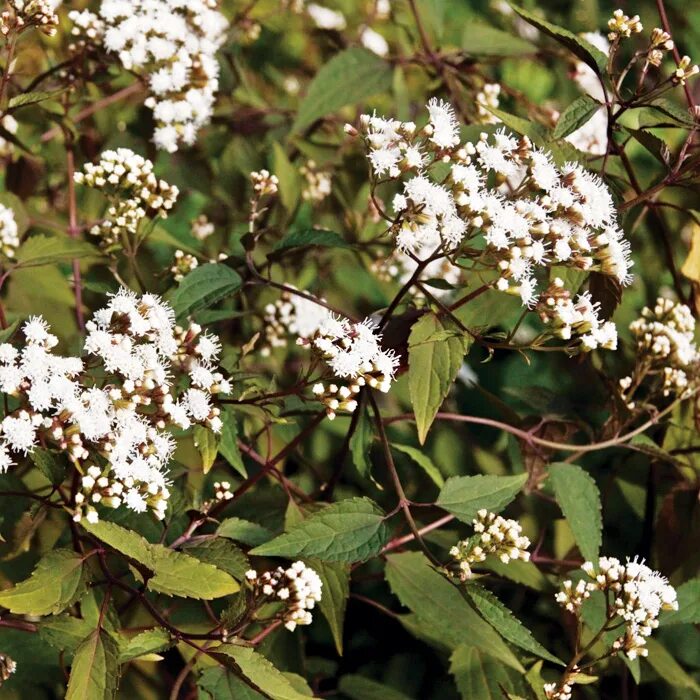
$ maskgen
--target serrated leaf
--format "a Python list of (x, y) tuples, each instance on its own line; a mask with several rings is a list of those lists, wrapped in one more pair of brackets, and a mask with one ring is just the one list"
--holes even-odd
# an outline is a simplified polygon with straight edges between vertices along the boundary
[(52, 484), (57, 485), (62, 483), (65, 478), (65, 467), (59, 461), (58, 456), (44, 448), (35, 447), (31, 452), (30, 457), (35, 466), (47, 477)]
[(239, 585), (230, 575), (210, 564), (205, 563), (184, 553), (174, 551), (160, 544), (152, 544), (136, 533), (111, 522), (103, 521), (89, 523), (85, 520), (80, 523), (90, 533), (106, 544), (149, 569), (154, 575), (148, 579), (147, 587), (152, 590), (167, 594), (198, 599), (213, 599), (234, 593), (239, 590)]
[(584, 39), (566, 29), (553, 24), (516, 5), (510, 4), (516, 13), (530, 24), (565, 47), (595, 71), (597, 75), (605, 74), (608, 56)]
[(277, 700), (308, 700), (308, 695), (299, 692), (285, 675), (281, 672), (263, 655), (248, 647), (236, 646), (229, 643), (212, 649), (212, 653), (218, 656), (224, 655), (232, 659), (239, 670), (252, 684), (268, 696)]
[(383, 511), (369, 498), (351, 498), (334, 503), (315, 513), (285, 533), (251, 551), (251, 555), (294, 557), (299, 556), (312, 557), (332, 562), (352, 562), (365, 561), (378, 553), (388, 540), (388, 529)]
[(322, 595), (319, 607), (328, 623), (339, 655), (343, 655), (343, 631), (346, 608), (350, 590), (350, 566), (342, 563), (330, 563), (315, 559), (309, 559), (305, 562), (317, 572), (323, 584), (322, 589)]
[(597, 561), (602, 539), (602, 521), (600, 495), (595, 481), (579, 466), (566, 463), (554, 463), (549, 466), (549, 476), (556, 498), (569, 525), (583, 557), (590, 561)]
[(477, 583), (473, 582), (466, 586), (466, 590), (475, 607), (484, 619), (488, 622), (509, 642), (533, 654), (556, 664), (564, 665), (558, 658), (553, 655), (533, 637), (530, 632), (497, 597)]
[(184, 552), (204, 562), (211, 564), (228, 573), (236, 579), (240, 581), (244, 579), (245, 572), (251, 568), (248, 558), (243, 551), (236, 546), (229, 538), (213, 536), (210, 539), (200, 539), (186, 543), (183, 547)]
[(47, 553), (39, 562), (30, 577), (11, 588), (0, 592), (0, 606), (4, 607), (16, 614), (27, 614), (40, 616), (59, 613), (77, 600), (83, 592), (86, 582), (86, 573), (82, 556), (70, 550), (58, 549)]
[(119, 655), (119, 663), (122, 664), (140, 657), (167, 649), (173, 643), (169, 634), (165, 629), (159, 628), (153, 628), (139, 633), (132, 637), (121, 647)]
[(527, 480), (527, 474), (509, 476), (482, 475), (470, 476), (458, 476), (447, 479), (438, 497), (436, 505), (451, 513), (461, 520), (470, 523), (475, 518), (478, 511), (482, 509), (497, 513), (510, 503), (520, 491)]
[(436, 333), (443, 330), (454, 330), (455, 324), (448, 319), (444, 320), (433, 314), (425, 314), (412, 326), (409, 341), (409, 393), (416, 420), (419, 442), (424, 443), (435, 416), (447, 395), (462, 364), (464, 357), (472, 342), (463, 335), (436, 342), (428, 339)]
[(247, 478), (247, 472), (238, 445), (238, 428), (235, 416), (231, 410), (226, 407), (224, 407), (221, 413), (222, 427), (220, 435), (219, 452), (226, 460), (243, 478)]
[(404, 605), (413, 611), (417, 626), (427, 631), (429, 638), (450, 649), (454, 649), (463, 644), (475, 645), (484, 651), (495, 655), (505, 664), (521, 673), (525, 670), (497, 632), (484, 620), (477, 613), (464, 598), (458, 589), (443, 576), (432, 568), (425, 556), (419, 551), (388, 555), (385, 575), (392, 591)]
[(273, 533), (266, 528), (256, 523), (236, 517), (231, 517), (222, 521), (217, 530), (218, 535), (229, 538), (250, 546), (257, 546), (269, 541), (273, 538)]
[(33, 91), (27, 92), (14, 96), (9, 100), (8, 109), (9, 112), (15, 111), (21, 107), (42, 102), (65, 92), (67, 88), (63, 88), (51, 91)]
[(39, 636), (57, 649), (64, 651), (74, 652), (80, 644), (92, 631), (92, 627), (88, 621), (65, 614), (46, 618), (41, 621), (39, 628)]
[(596, 100), (587, 95), (582, 95), (572, 102), (561, 115), (554, 129), (553, 136), (556, 139), (564, 138), (580, 128), (589, 121), (601, 106)]
[(396, 450), (405, 454), (418, 464), (432, 481), (440, 488), (444, 485), (444, 479), (437, 467), (429, 457), (418, 449), (408, 445), (404, 445), (392, 442), (391, 447)]
[(365, 677), (358, 674), (349, 674), (341, 677), (338, 688), (343, 694), (354, 700), (411, 700), (410, 698), (399, 691), (387, 685)]
[(454, 677), (462, 700), (503, 700), (505, 692), (525, 692), (523, 680), (501, 663), (501, 659), (471, 645), (461, 645), (454, 652), (450, 658), (450, 672)]
[(237, 272), (226, 265), (215, 263), (209, 263), (198, 267), (184, 277), (173, 296), (172, 305), (178, 317), (190, 315), (200, 310), (205, 309), (234, 294), (241, 286), (241, 279)]
[(200, 691), (199, 700), (266, 700), (266, 696), (255, 690), (247, 684), (232, 671), (226, 668), (218, 667), (206, 668), (202, 673), (197, 682), (197, 686)]
[(319, 70), (309, 86), (307, 93), (301, 103), (292, 129), (292, 133), (298, 133), (320, 118), (334, 112), (347, 105), (356, 104), (376, 94), (389, 91), (392, 83), (392, 75), (391, 66), (373, 53), (362, 48), (351, 48), (338, 53)]
[(110, 700), (116, 696), (118, 677), (118, 647), (113, 638), (104, 630), (96, 629), (80, 644), (75, 653), (65, 698), (71, 700)]
[(663, 611), (660, 617), (660, 626), (689, 623), (687, 624), (700, 624), (700, 578), (694, 578), (682, 584), (676, 589), (678, 606), (678, 610), (674, 611)]
[(100, 253), (93, 245), (81, 240), (67, 237), (57, 236), (34, 235), (29, 238), (21, 245), (16, 254), (16, 266), (22, 268), (34, 267), (57, 263), (91, 256), (99, 257)]

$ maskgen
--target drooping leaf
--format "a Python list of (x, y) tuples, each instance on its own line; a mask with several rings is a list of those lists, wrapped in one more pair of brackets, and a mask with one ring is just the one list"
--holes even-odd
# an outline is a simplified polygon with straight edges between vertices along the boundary
[(116, 696), (119, 666), (118, 659), (118, 647), (113, 638), (104, 630), (96, 629), (77, 647), (72, 666), (66, 694), (66, 700), (110, 700)]
[(466, 588), (468, 594), (478, 612), (509, 642), (533, 654), (556, 664), (564, 665), (560, 660), (549, 652), (545, 647), (535, 640), (530, 632), (497, 597), (488, 590), (477, 583), (472, 582)]
[(416, 420), (419, 442), (423, 444), (435, 416), (447, 395), (462, 364), (464, 357), (470, 345), (470, 341), (465, 336), (454, 336), (445, 340), (430, 340), (438, 331), (455, 329), (454, 323), (448, 320), (444, 320), (433, 314), (425, 314), (412, 327), (409, 339), (409, 392)]
[(384, 514), (374, 502), (367, 498), (351, 498), (334, 503), (315, 513), (283, 534), (251, 551), (252, 555), (293, 557), (298, 556), (312, 557), (331, 562), (350, 562), (365, 561), (379, 552), (388, 539), (388, 531)]
[(564, 138), (580, 128), (589, 121), (601, 106), (596, 100), (587, 95), (582, 95), (572, 102), (561, 115), (557, 123), (552, 136), (556, 139)]
[(215, 655), (228, 657), (233, 660), (240, 673), (256, 687), (268, 696), (278, 700), (308, 700), (309, 696), (298, 691), (286, 676), (280, 671), (264, 656), (251, 648), (229, 644), (223, 644), (214, 650)]
[(390, 446), (396, 450), (405, 454), (418, 464), (432, 481), (440, 488), (444, 485), (444, 478), (432, 460), (420, 450), (411, 446), (394, 443)]
[(209, 263), (198, 267), (184, 277), (173, 297), (172, 302), (173, 307), (178, 317), (186, 316), (207, 308), (234, 294), (241, 287), (241, 279), (237, 272), (226, 265), (215, 263)]
[(16, 614), (27, 614), (40, 616), (59, 613), (78, 599), (84, 590), (87, 576), (83, 556), (67, 549), (58, 549), (48, 553), (40, 560), (31, 576), (8, 590), (0, 591), (0, 606), (4, 607)]
[(436, 504), (451, 513), (464, 522), (471, 522), (475, 517), (478, 511), (482, 509), (497, 513), (512, 501), (522, 488), (528, 478), (526, 474), (509, 476), (481, 475), (451, 477), (445, 483), (438, 497)]
[(334, 112), (347, 105), (358, 103), (376, 94), (388, 91), (392, 83), (392, 73), (390, 65), (370, 51), (360, 48), (349, 48), (337, 54), (320, 69), (312, 81), (298, 111), (296, 119), (292, 127), (292, 132), (297, 133), (303, 130), (319, 118)]
[(579, 466), (566, 463), (557, 463), (549, 465), (549, 475), (556, 498), (565, 516), (580, 550), (586, 560), (597, 561), (602, 540), (602, 521), (600, 495), (595, 481)]
[(308, 559), (307, 564), (317, 572), (323, 584), (321, 600), (319, 606), (330, 627), (338, 654), (343, 655), (343, 633), (345, 613), (350, 590), (349, 586), (350, 580), (350, 566), (342, 563), (330, 563), (315, 559)]
[(103, 521), (92, 523), (82, 522), (83, 527), (90, 533), (116, 550), (150, 570), (154, 575), (148, 579), (147, 587), (152, 590), (171, 595), (201, 599), (211, 599), (235, 593), (239, 589), (239, 585), (230, 575), (210, 564), (200, 561), (194, 557), (178, 552), (159, 544), (152, 544), (136, 533), (111, 522)]
[(201, 457), (201, 464), (203, 473), (207, 474), (213, 465), (219, 450), (219, 443), (217, 435), (210, 429), (204, 426), (196, 425), (193, 431), (194, 444)]

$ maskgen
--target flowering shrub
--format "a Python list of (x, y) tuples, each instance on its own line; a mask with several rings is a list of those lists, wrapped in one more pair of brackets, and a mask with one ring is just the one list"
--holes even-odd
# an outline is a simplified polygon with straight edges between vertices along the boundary
[(7, 0), (0, 15), (0, 157), (3, 167), (0, 215), (0, 698), (224, 700), (250, 698), (542, 700), (700, 697), (699, 395), (700, 219), (698, 214), (700, 95), (691, 51), (700, 38), (700, 11), (681, 0), (649, 0), (632, 9), (600, 3), (459, 3), (446, 0), (252, 0), (98, 0), (70, 5), (54, 0)]

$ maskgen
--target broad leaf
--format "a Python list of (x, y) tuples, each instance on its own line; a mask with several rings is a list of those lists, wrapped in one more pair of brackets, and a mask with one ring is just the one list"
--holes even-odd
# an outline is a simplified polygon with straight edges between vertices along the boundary
[(454, 652), (450, 658), (450, 673), (454, 676), (457, 687), (463, 700), (505, 700), (504, 691), (511, 693), (525, 693), (525, 685), (522, 678), (501, 663), (501, 659), (482, 650), (472, 645), (461, 645)]
[(16, 614), (26, 614), (40, 616), (59, 613), (78, 599), (84, 590), (86, 582), (86, 571), (84, 567), (84, 557), (70, 550), (58, 549), (50, 552), (40, 560), (31, 576), (8, 590), (0, 591), (0, 606), (4, 607)]
[(90, 623), (84, 619), (73, 617), (67, 614), (63, 614), (46, 618), (40, 623), (39, 632), (40, 637), (57, 649), (63, 651), (74, 652), (80, 644), (92, 631), (92, 627)]
[(319, 606), (330, 627), (338, 654), (343, 655), (343, 632), (345, 613), (350, 590), (350, 566), (342, 563), (330, 563), (310, 558), (306, 563), (317, 572), (323, 584), (321, 600)]
[(80, 644), (76, 651), (72, 666), (66, 694), (66, 700), (110, 700), (116, 696), (118, 677), (118, 647), (113, 638), (104, 630), (96, 629)]
[(223, 536), (250, 546), (256, 546), (265, 543), (273, 538), (273, 533), (266, 528), (256, 523), (236, 517), (232, 517), (222, 521), (217, 530), (218, 535)]
[(277, 257), (273, 254), (295, 248), (310, 246), (315, 246), (339, 248), (350, 248), (351, 246), (337, 233), (328, 230), (308, 228), (289, 232), (286, 236), (276, 243), (272, 252), (271, 257)]
[(52, 484), (57, 485), (61, 484), (65, 478), (65, 467), (59, 460), (58, 456), (47, 449), (36, 447), (31, 452), (30, 457), (35, 466), (47, 477)]
[(196, 558), (201, 561), (211, 564), (228, 573), (239, 581), (243, 580), (246, 571), (250, 569), (250, 563), (245, 553), (226, 537), (211, 535), (204, 539), (199, 539), (187, 543), (182, 547), (185, 553)]
[(434, 314), (426, 314), (413, 325), (409, 339), (409, 392), (416, 420), (419, 442), (423, 444), (435, 416), (447, 395), (462, 364), (464, 356), (470, 345), (470, 340), (462, 336), (453, 336), (443, 340), (432, 340), (431, 337), (444, 330), (455, 330), (455, 325), (450, 320), (443, 320)]
[(161, 628), (153, 628), (139, 633), (132, 637), (121, 647), (119, 657), (119, 663), (122, 664), (134, 659), (164, 650), (171, 646), (173, 642), (168, 632)]
[(527, 479), (526, 473), (512, 476), (483, 475), (450, 477), (446, 482), (440, 493), (436, 504), (451, 513), (464, 522), (471, 522), (476, 516), (478, 511), (482, 509), (497, 513), (510, 503), (521, 490)]
[(549, 477), (557, 500), (565, 516), (580, 550), (586, 560), (597, 562), (602, 539), (602, 521), (600, 495), (595, 481), (579, 466), (566, 463), (556, 463), (549, 466)]
[(587, 95), (582, 95), (569, 105), (559, 118), (552, 136), (556, 139), (564, 138), (580, 128), (589, 121), (602, 105)]
[(292, 128), (292, 132), (300, 132), (319, 118), (334, 112), (347, 105), (356, 104), (376, 94), (389, 91), (392, 83), (392, 73), (390, 65), (370, 51), (360, 48), (350, 48), (339, 53), (326, 63), (316, 75), (309, 86), (307, 93), (301, 104)]
[(204, 669), (197, 682), (200, 692), (198, 700), (267, 700), (267, 696), (260, 693), (249, 685), (231, 670), (224, 667), (217, 666)]
[(564, 665), (561, 661), (551, 654), (546, 648), (536, 641), (530, 632), (497, 597), (477, 583), (470, 583), (466, 588), (468, 594), (478, 612), (509, 642), (533, 654), (556, 664)]
[(326, 561), (345, 562), (365, 561), (379, 552), (388, 539), (388, 530), (384, 514), (374, 502), (367, 498), (353, 498), (337, 502), (315, 513), (283, 534), (251, 551), (252, 555), (294, 557), (298, 556), (315, 557)]
[(172, 299), (172, 305), (178, 317), (190, 315), (200, 310), (205, 309), (234, 294), (241, 287), (241, 279), (237, 272), (226, 265), (215, 263), (210, 263), (198, 267), (184, 277), (180, 283)]
[(93, 256), (98, 258), (101, 254), (95, 247), (84, 241), (64, 236), (56, 236), (34, 235), (26, 240), (17, 251), (16, 258), (17, 267), (26, 268), (54, 264), (65, 261)]

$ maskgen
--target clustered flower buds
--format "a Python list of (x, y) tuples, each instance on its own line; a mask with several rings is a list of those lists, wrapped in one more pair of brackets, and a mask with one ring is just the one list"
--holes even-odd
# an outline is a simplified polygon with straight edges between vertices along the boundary
[[(17, 133), (18, 127), (18, 123), (12, 115), (7, 114), (0, 119), (0, 126), (7, 132), (13, 135)], [(5, 158), (11, 155), (14, 150), (14, 144), (10, 141), (1, 136), (0, 137), (0, 158)]]
[[(221, 348), (218, 339), (202, 332), (194, 323), (186, 330), (173, 326), (174, 311), (156, 296), (147, 293), (139, 297), (123, 288), (87, 323), (84, 350), (92, 359), (88, 364), (77, 357), (62, 357), (51, 353), (58, 341), (41, 318), (33, 317), (22, 328), (26, 343), (20, 350), (8, 343), (0, 344), (0, 392), (14, 397), (19, 405), (0, 422), (0, 471), (5, 471), (13, 464), (12, 453), (29, 454), (38, 442), (65, 452), (82, 474), (81, 487), (75, 498), (75, 521), (84, 517), (93, 522), (98, 518), (96, 504), (116, 508), (123, 504), (139, 513), (151, 509), (158, 518), (164, 517), (169, 493), (165, 469), (175, 446), (168, 428), (174, 426), (186, 431), (193, 423), (205, 425), (216, 432), (222, 428), (218, 408), (211, 406), (211, 394), (230, 392), (230, 385), (213, 365)], [(172, 384), (171, 371), (179, 372)]]
[(279, 181), (276, 175), (272, 175), (268, 170), (264, 169), (260, 171), (251, 171), (250, 176), (255, 194), (259, 197), (276, 194), (278, 190)]
[(674, 47), (674, 43), (669, 34), (665, 31), (658, 28), (654, 28), (651, 35), (650, 44), (647, 59), (651, 65), (658, 67), (662, 62), (664, 55), (664, 51), (671, 51)]
[(624, 624), (624, 633), (613, 642), (613, 651), (625, 653), (630, 659), (648, 655), (646, 640), (658, 626), (658, 616), (662, 610), (678, 610), (676, 591), (661, 574), (651, 569), (636, 558), (623, 564), (617, 558), (601, 557), (597, 565), (586, 561), (581, 568), (591, 580), (583, 580), (575, 585), (570, 581), (565, 581), (562, 590), (556, 597), (557, 602), (571, 612), (578, 615), (583, 601), (594, 591), (601, 591), (606, 594), (608, 602), (607, 619), (621, 618)]
[(330, 194), (331, 190), (332, 181), (329, 173), (320, 169), (314, 161), (310, 159), (303, 165), (299, 169), (300, 174), (305, 178), (306, 183), (302, 190), (302, 198), (306, 201), (317, 203), (322, 201)]
[(132, 70), (147, 77), (150, 93), (145, 103), (153, 112), (156, 123), (153, 140), (158, 148), (171, 152), (176, 151), (180, 143), (192, 146), (200, 128), (209, 122), (218, 85), (219, 67), (215, 55), (225, 39), (228, 23), (212, 0), (102, 0), (98, 14), (74, 11), (69, 15), (81, 31), (87, 29), (106, 51), (116, 54), (126, 70)]
[(174, 256), (174, 262), (170, 269), (171, 273), (173, 274), (173, 278), (176, 282), (180, 282), (183, 278), (193, 270), (198, 267), (199, 261), (194, 255), (185, 253), (181, 250), (176, 250)]
[(104, 220), (90, 229), (91, 234), (100, 237), (102, 247), (109, 248), (117, 243), (121, 235), (133, 236), (137, 233), (140, 222), (147, 216), (159, 216), (165, 219), (177, 198), (179, 191), (177, 187), (157, 178), (153, 171), (153, 162), (125, 148), (103, 151), (97, 164), (86, 163), (82, 172), (75, 172), (74, 179), (76, 183), (100, 190), (111, 202)]
[(191, 222), (191, 235), (198, 240), (203, 241), (214, 233), (215, 229), (214, 225), (205, 214), (201, 214)]
[(631, 17), (625, 15), (621, 9), (614, 11), (613, 16), (608, 22), (608, 27), (609, 31), (608, 38), (612, 41), (622, 38), (628, 38), (633, 34), (639, 33), (643, 30), (643, 26), (638, 15)]
[(549, 286), (541, 296), (536, 307), (542, 321), (551, 327), (554, 336), (568, 341), (574, 338), (581, 338), (577, 349), (586, 353), (599, 347), (613, 350), (617, 348), (617, 332), (615, 324), (609, 321), (602, 321), (599, 316), (600, 311), (599, 304), (593, 302), (589, 293), (579, 294), (574, 302), (560, 277), (554, 278)]
[(695, 319), (687, 306), (668, 299), (658, 298), (656, 304), (652, 309), (646, 307), (642, 310), (641, 317), (630, 324), (630, 330), (636, 343), (637, 364), (633, 373), (620, 380), (623, 397), (629, 406), (635, 393), (645, 379), (655, 381), (664, 396), (676, 395), (680, 397), (687, 397), (696, 390), (700, 367), (700, 353), (694, 340), (695, 328)]
[(245, 576), (252, 590), (253, 598), (252, 605), (261, 605), (267, 602), (275, 602), (284, 604), (284, 608), (279, 616), (284, 622), (284, 626), (290, 631), (294, 631), (298, 625), (309, 625), (312, 621), (311, 611), (321, 599), (322, 593), (322, 581), (316, 572), (301, 561), (296, 561), (288, 568), (279, 567), (273, 571), (259, 574), (254, 570), (247, 571)]
[[(415, 124), (366, 115), (361, 118), (361, 127), (368, 149), (368, 158), (376, 178), (399, 179), (403, 173), (413, 176), (403, 182), (403, 191), (395, 196), (392, 204), (396, 217), (391, 228), (398, 249), (411, 255), (413, 268), (429, 259), (456, 257), (465, 241), (479, 243), (484, 251), (473, 263), (480, 269), (496, 272), (495, 289), (520, 296), (523, 304), (532, 308), (538, 299), (538, 273), (555, 265), (603, 273), (626, 285), (631, 279), (630, 247), (618, 225), (611, 193), (601, 179), (577, 164), (567, 163), (558, 168), (548, 151), (535, 148), (527, 137), (516, 138), (501, 130), (491, 137), (483, 133), (477, 142), (460, 144), (459, 125), (451, 105), (434, 99), (428, 103), (429, 123), (421, 130)], [(440, 173), (430, 178), (432, 164), (442, 163)], [(449, 174), (444, 178), (444, 167), (449, 164)]]
[(0, 652), (0, 685), (9, 679), (11, 675), (16, 672), (17, 664), (13, 659), (6, 654)]
[(216, 481), (218, 482), (214, 482), (215, 496), (216, 501), (226, 501), (230, 500), (235, 496), (231, 490), (231, 486), (230, 482), (226, 481), (220, 482)]
[(5, 205), (0, 204), (0, 251), (6, 258), (13, 258), (20, 243), (18, 228), (13, 210)]
[(691, 58), (685, 54), (680, 60), (672, 78), (674, 83), (684, 85), (689, 78), (699, 73), (700, 73), (700, 67), (692, 62)]
[(500, 123), (500, 119), (489, 110), (499, 108), (499, 97), (501, 90), (500, 84), (496, 83), (487, 83), (482, 87), (481, 91), (476, 94), (476, 100), (477, 114), (479, 118), (479, 123), (486, 124), (495, 124)]
[(31, 27), (35, 27), (48, 36), (55, 36), (59, 22), (58, 17), (54, 10), (56, 4), (46, 0), (9, 0), (8, 4), (11, 10), (3, 11), (0, 15), (0, 33), (6, 36), (12, 31), (19, 33)]
[(530, 540), (522, 534), (522, 526), (515, 520), (507, 519), (481, 508), (473, 521), (474, 535), (467, 539), (459, 542), (449, 550), (457, 565), (459, 579), (464, 582), (472, 577), (471, 565), (484, 561), (489, 554), (496, 556), (505, 564), (518, 559), (528, 562), (530, 555), (527, 550), (530, 545)]

